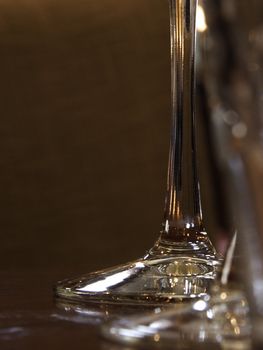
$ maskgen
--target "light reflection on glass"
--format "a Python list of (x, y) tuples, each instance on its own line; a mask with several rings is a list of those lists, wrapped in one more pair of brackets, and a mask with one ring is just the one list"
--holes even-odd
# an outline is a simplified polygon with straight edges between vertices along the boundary
[(205, 15), (204, 11), (202, 7), (203, 6), (198, 5), (197, 7), (196, 20), (196, 25), (197, 29), (199, 32), (203, 32), (206, 31), (207, 27)]
[(96, 282), (92, 283), (80, 288), (78, 288), (79, 291), (94, 292), (100, 292), (107, 291), (108, 287), (118, 284), (122, 282), (132, 274), (131, 271), (123, 271), (119, 273), (117, 273), (114, 275), (106, 277), (104, 280), (100, 280)]

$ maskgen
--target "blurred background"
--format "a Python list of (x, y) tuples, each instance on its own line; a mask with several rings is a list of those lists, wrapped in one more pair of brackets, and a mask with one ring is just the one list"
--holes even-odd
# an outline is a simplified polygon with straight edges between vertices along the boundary
[[(161, 0), (128, 0), (124, 1), (108, 0), (97, 1), (67, 0), (0, 0), (0, 115), (0, 199), (1, 246), (0, 261), (1, 269), (40, 268), (51, 267), (77, 273), (90, 271), (127, 261), (143, 255), (153, 244), (159, 233), (162, 220), (167, 169), (170, 119), (170, 62), (168, 2)], [(207, 137), (200, 111), (197, 116), (199, 140), (198, 145), (199, 168), (205, 224), (212, 240), (218, 229), (218, 204), (214, 199), (213, 184), (207, 147)]]

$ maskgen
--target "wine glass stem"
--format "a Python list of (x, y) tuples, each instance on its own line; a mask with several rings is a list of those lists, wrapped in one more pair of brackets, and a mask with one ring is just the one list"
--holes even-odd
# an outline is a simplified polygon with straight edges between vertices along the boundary
[(169, 156), (168, 175), (163, 228), (161, 239), (178, 241), (187, 233), (189, 237), (189, 231), (193, 236), (197, 232), (202, 231), (202, 214), (200, 198), (200, 194), (196, 162), (195, 129), (195, 114), (194, 110), (195, 88), (195, 49), (196, 27), (195, 29), (197, 0), (169, 0), (170, 16), (171, 63), (171, 86), (172, 108), (172, 125)]

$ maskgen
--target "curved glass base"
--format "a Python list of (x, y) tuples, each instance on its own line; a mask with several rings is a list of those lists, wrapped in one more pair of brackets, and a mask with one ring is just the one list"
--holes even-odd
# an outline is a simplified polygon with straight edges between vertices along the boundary
[[(184, 303), (171, 306), (167, 309), (162, 310), (158, 307), (154, 312), (146, 314), (143, 316), (134, 316), (116, 320), (102, 327), (102, 333), (104, 337), (115, 342), (122, 343), (126, 343), (147, 346), (166, 346), (180, 344), (180, 349), (191, 348), (189, 345), (194, 344), (221, 344), (221, 349), (249, 349), (250, 341), (251, 328), (248, 315), (249, 310), (246, 299), (241, 291), (218, 288), (216, 291), (212, 291), (211, 297), (207, 295), (190, 303)], [(238, 344), (243, 346), (234, 347)]]
[(180, 254), (170, 249), (168, 253), (164, 248), (159, 251), (160, 245), (158, 242), (158, 249), (153, 248), (144, 258), (112, 268), (81, 276), (77, 278), (65, 280), (58, 283), (55, 288), (55, 292), (56, 296), (76, 301), (87, 302), (134, 304), (142, 303), (156, 305), (167, 302), (192, 298), (206, 294), (211, 282), (215, 277), (219, 264), (214, 254), (205, 254), (202, 252), (195, 251), (185, 256), (181, 250)]

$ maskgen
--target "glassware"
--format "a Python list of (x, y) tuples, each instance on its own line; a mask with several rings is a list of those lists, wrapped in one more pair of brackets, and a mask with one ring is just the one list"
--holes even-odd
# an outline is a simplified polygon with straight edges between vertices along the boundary
[(170, 8), (171, 69), (172, 121), (168, 170), (167, 191), (165, 201), (164, 219), (160, 236), (155, 244), (144, 257), (135, 261), (104, 270), (59, 282), (55, 288), (56, 296), (78, 301), (132, 304), (143, 303), (154, 304), (196, 297), (207, 293), (210, 282), (214, 279), (219, 262), (216, 252), (203, 226), (199, 184), (197, 173), (195, 137), (195, 44), (196, 32), (195, 25), (197, 0), (169, 0)]
[(140, 317), (136, 316), (124, 318), (117, 321), (113, 321), (111, 325), (107, 325), (102, 328), (103, 336), (112, 341), (124, 344), (132, 344), (137, 346), (166, 347), (179, 343), (182, 349), (190, 348), (195, 349), (195, 345), (202, 344), (225, 344), (224, 348), (231, 344), (242, 344), (242, 347), (233, 347), (230, 349), (249, 349), (250, 345), (250, 324), (248, 316), (248, 306), (245, 296), (238, 290), (232, 290), (219, 288), (217, 291), (212, 292), (211, 296), (206, 295), (203, 299), (198, 299), (189, 304), (170, 305), (169, 310), (164, 310), (156, 309), (155, 312)]
[(245, 295), (240, 288), (229, 288), (228, 283), (229, 274), (231, 269), (236, 243), (236, 234), (235, 234), (228, 250), (221, 276), (221, 279), (210, 288), (210, 293), (189, 303), (174, 304), (165, 309), (156, 308), (154, 312), (147, 313), (142, 316), (137, 315), (116, 320), (103, 326), (102, 331), (103, 336), (112, 341), (124, 344), (130, 344), (142, 346), (172, 347), (175, 343), (180, 344), (179, 349), (195, 348), (195, 345), (203, 344), (206, 348), (209, 343), (214, 348), (216, 344), (220, 344), (223, 349), (250, 349), (250, 341), (251, 329), (250, 320), (248, 314), (249, 310)]
[[(261, 349), (263, 344), (262, 326), (263, 322), (263, 301), (262, 297), (263, 285), (263, 218), (262, 214), (263, 202), (262, 180), (263, 170), (263, 145), (262, 141), (263, 131), (263, 100), (262, 96), (263, 76), (263, 29), (262, 20), (263, 2), (259, 0), (253, 0), (248, 4), (246, 0), (222, 0), (218, 3), (206, 1), (211, 13), (208, 19), (212, 19), (209, 24), (210, 32), (210, 50), (206, 47), (206, 54), (210, 62), (204, 71), (206, 85), (211, 87), (208, 94), (212, 119), (212, 127), (218, 153), (217, 157), (225, 174), (225, 181), (228, 185), (228, 197), (232, 212), (237, 217), (236, 224), (238, 230), (242, 256), (242, 261), (237, 266), (241, 270), (247, 298), (249, 303), (252, 328), (252, 335), (253, 349)], [(216, 55), (220, 52), (224, 52), (224, 59), (219, 60)]]

